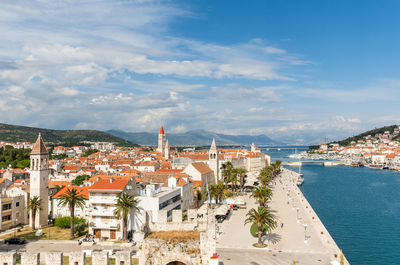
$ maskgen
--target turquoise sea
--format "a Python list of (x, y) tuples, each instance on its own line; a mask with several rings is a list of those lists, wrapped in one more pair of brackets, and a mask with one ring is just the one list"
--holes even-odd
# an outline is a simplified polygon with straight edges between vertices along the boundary
[[(400, 264), (400, 173), (387, 170), (377, 170), (366, 168), (355, 168), (343, 166), (333, 167), (323, 167), (321, 164), (303, 165), (302, 170), (305, 181), (301, 189), (308, 200), (338, 245), (343, 251), (350, 264), (355, 265)], [(286, 157), (294, 150), (268, 151), (262, 150), (266, 153), (271, 155), (272, 160), (279, 159), (285, 161), (290, 160)]]

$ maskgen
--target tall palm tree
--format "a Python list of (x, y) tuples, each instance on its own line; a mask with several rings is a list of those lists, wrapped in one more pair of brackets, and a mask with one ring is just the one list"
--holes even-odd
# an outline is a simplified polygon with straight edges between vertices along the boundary
[(234, 194), (236, 193), (236, 189), (238, 182), (238, 178), (237, 169), (232, 169), (231, 174), (229, 178), (229, 181), (231, 184), (232, 193)]
[(123, 224), (123, 240), (127, 240), (127, 228), (128, 218), (131, 211), (132, 210), (136, 210), (137, 208), (137, 200), (136, 200), (134, 195), (132, 195), (125, 193), (121, 193), (117, 195), (117, 200), (116, 207), (114, 211), (114, 215), (118, 218), (122, 218)]
[(30, 198), (27, 205), (27, 211), (32, 213), (32, 230), (35, 230), (36, 212), (40, 211), (41, 209), (41, 199), (38, 197), (40, 196), (35, 196), (31, 198)]
[(241, 168), (237, 168), (236, 170), (236, 174), (237, 174), (239, 178), (240, 188), (243, 188), (245, 183), (246, 172), (245, 169)]
[(233, 168), (233, 164), (231, 162), (227, 162), (222, 165), (222, 175), (225, 183), (229, 183), (229, 179), (230, 179)]
[(216, 192), (218, 200), (219, 201), (223, 200), (225, 197), (225, 191), (226, 187), (225, 187), (224, 183), (220, 182), (217, 184), (216, 185)]
[(272, 195), (272, 190), (264, 186), (258, 186), (252, 190), (252, 192), (250, 196), (251, 197), (255, 198), (258, 202), (260, 207), (264, 207), (267, 201), (271, 199)]
[(262, 247), (263, 245), (262, 240), (262, 236), (265, 232), (269, 232), (276, 227), (275, 226), (275, 216), (267, 209), (263, 207), (259, 207), (256, 211), (253, 207), (246, 215), (246, 217), (245, 224), (250, 223), (256, 224), (257, 225), (258, 233), (257, 231), (258, 237), (258, 241), (257, 246)]
[(63, 207), (67, 206), (69, 208), (70, 212), (70, 239), (74, 239), (74, 227), (75, 207), (77, 206), (83, 209), (85, 206), (85, 201), (87, 200), (84, 196), (84, 195), (79, 192), (78, 192), (76, 188), (71, 188), (73, 189), (67, 189), (65, 193), (60, 196), (60, 199), (58, 205), (59, 206)]

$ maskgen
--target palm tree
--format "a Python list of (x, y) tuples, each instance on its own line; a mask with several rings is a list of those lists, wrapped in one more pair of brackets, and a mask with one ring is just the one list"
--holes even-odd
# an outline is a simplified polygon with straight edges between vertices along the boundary
[(36, 212), (40, 211), (41, 209), (41, 199), (38, 197), (40, 196), (35, 196), (31, 198), (30, 198), (27, 205), (27, 211), (32, 213), (32, 230), (35, 230)]
[(70, 216), (70, 232), (69, 237), (74, 240), (75, 218), (75, 206), (79, 206), (82, 210), (85, 206), (85, 201), (87, 200), (84, 195), (79, 192), (78, 192), (76, 188), (71, 188), (73, 189), (68, 189), (65, 193), (60, 196), (60, 199), (58, 203), (58, 206), (65, 207), (65, 206), (69, 208)]
[(117, 195), (117, 200), (116, 207), (114, 211), (114, 215), (118, 218), (122, 218), (123, 224), (123, 240), (127, 240), (127, 226), (129, 214), (130, 214), (131, 210), (136, 210), (137, 208), (137, 200), (136, 200), (134, 195), (132, 195), (125, 193), (121, 193)]
[(233, 168), (233, 164), (231, 162), (227, 162), (222, 165), (222, 175), (225, 183), (229, 183), (229, 179), (230, 179)]
[(258, 207), (257, 211), (254, 208), (249, 211), (246, 215), (246, 217), (245, 224), (250, 223), (256, 224), (257, 226), (258, 232), (258, 241), (257, 246), (262, 247), (263, 245), (262, 240), (262, 236), (265, 232), (269, 232), (273, 229), (275, 228), (275, 221), (274, 223), (275, 216), (267, 209), (263, 207)]
[(85, 206), (85, 200), (87, 200), (84, 196), (84, 195), (79, 193), (76, 188), (71, 188), (73, 189), (67, 189), (65, 193), (60, 196), (60, 200), (59, 201), (58, 206), (64, 207), (66, 206), (69, 208), (70, 212), (70, 238), (74, 240), (74, 227), (75, 207), (77, 206), (83, 209)]
[(236, 174), (240, 177), (239, 178), (240, 187), (243, 188), (245, 183), (246, 172), (245, 169), (241, 168), (234, 169), (236, 170)]
[(223, 200), (225, 197), (225, 191), (226, 187), (225, 187), (224, 183), (220, 182), (217, 184), (216, 185), (216, 192), (218, 200), (219, 201)]
[(255, 198), (258, 202), (259, 204), (259, 206), (264, 207), (267, 201), (271, 199), (272, 195), (272, 190), (264, 186), (258, 186), (252, 190), (252, 192), (250, 196), (251, 197)]
[(237, 169), (232, 169), (230, 177), (229, 176), (229, 181), (231, 184), (232, 193), (234, 194), (236, 193), (236, 189), (238, 181), (238, 178)]

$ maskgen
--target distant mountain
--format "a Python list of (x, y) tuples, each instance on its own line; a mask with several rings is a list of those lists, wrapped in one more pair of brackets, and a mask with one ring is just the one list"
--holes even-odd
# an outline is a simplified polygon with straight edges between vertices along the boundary
[(43, 138), (46, 143), (56, 145), (76, 145), (85, 141), (97, 141), (112, 142), (119, 146), (138, 146), (132, 142), (128, 140), (122, 139), (118, 137), (105, 132), (94, 130), (56, 130), (21, 126), (5, 124), (0, 123), (0, 141), (21, 142), (34, 142), (37, 138), (39, 132)]
[[(257, 145), (282, 145), (282, 143), (277, 141), (273, 140), (265, 135), (259, 135), (255, 136), (247, 135), (232, 135), (220, 134), (203, 130), (193, 130), (183, 133), (166, 133), (166, 137), (168, 140), (170, 145), (179, 146), (193, 146), (210, 145), (213, 138), (215, 138), (217, 145), (246, 145), (250, 144), (254, 142)], [(138, 132), (126, 132), (119, 130), (109, 130), (107, 132), (115, 136), (143, 145), (157, 145), (158, 137), (158, 133)]]

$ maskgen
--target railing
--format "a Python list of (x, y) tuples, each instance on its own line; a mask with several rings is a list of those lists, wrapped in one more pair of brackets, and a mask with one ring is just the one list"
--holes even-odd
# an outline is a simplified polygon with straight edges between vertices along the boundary
[(114, 216), (113, 210), (90, 210), (89, 213), (89, 215), (96, 216)]
[(117, 200), (114, 196), (114, 198), (107, 198), (101, 197), (97, 198), (95, 197), (91, 197), (89, 201), (92, 204), (116, 204)]
[(89, 226), (93, 228), (106, 229), (115, 229), (119, 230), (120, 228), (120, 224), (116, 222), (106, 223), (99, 223), (95, 222), (91, 222), (90, 221)]

